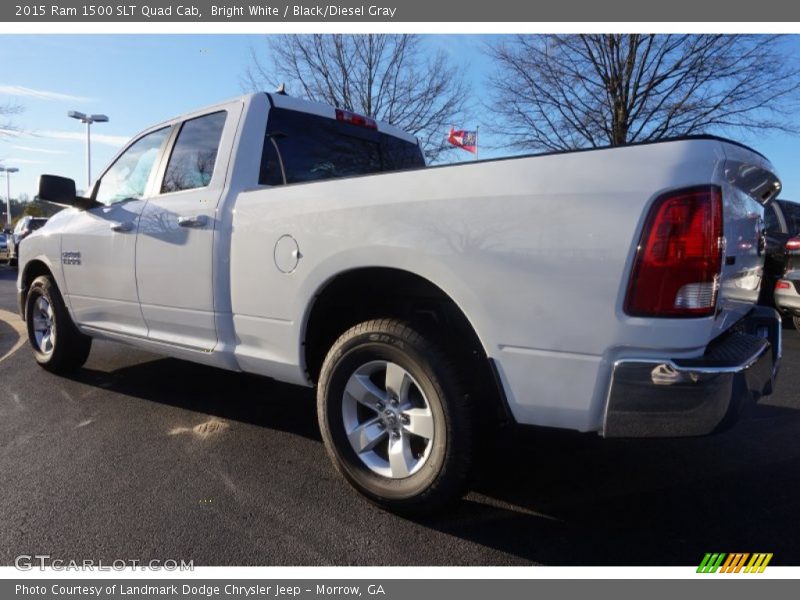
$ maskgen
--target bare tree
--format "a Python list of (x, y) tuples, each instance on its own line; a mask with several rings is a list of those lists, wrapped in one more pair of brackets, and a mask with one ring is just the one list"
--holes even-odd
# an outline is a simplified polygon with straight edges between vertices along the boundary
[(449, 125), (464, 122), (467, 92), (462, 73), (442, 52), (429, 54), (421, 45), (421, 37), (414, 35), (337, 35), (316, 34), (266, 36), (267, 53), (262, 54), (254, 49), (244, 79), (245, 86), (255, 90), (273, 87), (285, 82), (289, 90), (305, 97), (357, 112), (394, 125), (418, 137), (429, 159), (434, 160), (446, 149), (444, 142)]
[(497, 67), (490, 79), (494, 94), (494, 106), (499, 113), (500, 131), (514, 149), (560, 150), (658, 140), (668, 137), (739, 129), (760, 132), (767, 130), (797, 131), (795, 124), (788, 118), (796, 108), (800, 86), (799, 67), (782, 50), (780, 38), (773, 36), (731, 35), (690, 35), (594, 34), (590, 35), (521, 35), (488, 47)]
[(10, 103), (2, 103), (0, 106), (0, 137), (12, 135), (18, 132), (18, 128), (14, 124), (12, 117), (22, 112), (22, 107), (16, 104)]

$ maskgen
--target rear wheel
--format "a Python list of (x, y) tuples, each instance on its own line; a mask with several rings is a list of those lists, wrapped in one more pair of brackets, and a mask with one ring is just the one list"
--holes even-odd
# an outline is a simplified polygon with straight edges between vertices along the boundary
[(461, 496), (466, 490), (473, 461), (474, 429), (471, 402), (457, 365), (449, 359), (436, 343), (409, 325), (395, 320), (385, 319), (364, 322), (345, 332), (333, 345), (323, 364), (317, 396), (321, 432), (330, 457), (341, 474), (360, 492), (375, 502), (389, 509), (401, 512), (430, 512)]
[(91, 338), (80, 333), (72, 321), (56, 284), (50, 276), (40, 276), (32, 282), (26, 298), (25, 311), (28, 338), (36, 360), (46, 370), (60, 374), (68, 373), (81, 367), (87, 359), (91, 348)]
[(796, 329), (796, 330), (800, 331), (800, 316), (793, 316), (792, 318), (794, 326)]

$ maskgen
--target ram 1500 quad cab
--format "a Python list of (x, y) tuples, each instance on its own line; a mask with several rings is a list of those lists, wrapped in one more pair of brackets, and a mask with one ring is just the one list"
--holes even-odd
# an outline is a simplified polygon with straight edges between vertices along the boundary
[(49, 371), (63, 374), (84, 364), (94, 337), (119, 341), (182, 359), (316, 388), (319, 426), (335, 468), (360, 492), (390, 510), (431, 510), (464, 493), (488, 429), (504, 422), (593, 431), (605, 436), (684, 436), (708, 434), (731, 420), (742, 402), (771, 391), (780, 356), (780, 324), (775, 310), (756, 307), (764, 262), (764, 207), (781, 189), (770, 162), (753, 150), (721, 138), (699, 137), (630, 146), (426, 167), (418, 140), (396, 128), (347, 111), (278, 94), (256, 93), (157, 124), (139, 135), (114, 158), (85, 197), (78, 197), (72, 179), (42, 175), (40, 198), (72, 206), (24, 241), (18, 277), (19, 304), (36, 360)]

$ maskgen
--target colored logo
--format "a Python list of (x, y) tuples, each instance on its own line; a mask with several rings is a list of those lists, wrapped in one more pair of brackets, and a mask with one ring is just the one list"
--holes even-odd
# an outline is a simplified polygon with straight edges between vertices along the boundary
[(741, 572), (746, 573), (763, 573), (773, 556), (773, 553), (732, 553), (728, 554), (724, 553), (706, 553), (702, 561), (697, 569), (697, 573), (737, 573)]

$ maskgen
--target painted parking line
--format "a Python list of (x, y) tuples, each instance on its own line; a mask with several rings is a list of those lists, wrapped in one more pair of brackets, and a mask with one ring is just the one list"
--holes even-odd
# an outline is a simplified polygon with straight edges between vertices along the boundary
[(0, 362), (9, 357), (25, 343), (26, 335), (26, 329), (25, 324), (17, 314), (0, 309)]

